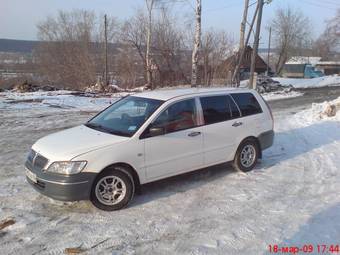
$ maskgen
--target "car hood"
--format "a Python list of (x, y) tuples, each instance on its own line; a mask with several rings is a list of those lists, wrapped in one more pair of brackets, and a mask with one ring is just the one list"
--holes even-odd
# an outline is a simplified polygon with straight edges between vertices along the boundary
[(65, 161), (73, 159), (75, 157), (88, 152), (104, 147), (123, 142), (129, 139), (129, 137), (117, 136), (118, 135), (109, 134), (92, 129), (83, 125), (64, 130), (44, 137), (38, 140), (31, 148), (45, 157), (49, 159), (50, 162), (57, 161)]

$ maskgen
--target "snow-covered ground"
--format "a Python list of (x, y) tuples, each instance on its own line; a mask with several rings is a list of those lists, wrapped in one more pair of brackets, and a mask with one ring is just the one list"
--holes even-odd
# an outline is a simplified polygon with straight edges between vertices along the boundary
[(0, 108), (15, 109), (35, 108), (50, 107), (68, 109), (75, 110), (94, 111), (98, 111), (108, 106), (118, 99), (125, 95), (127, 93), (118, 93), (114, 94), (110, 97), (101, 97), (103, 98), (92, 97), (78, 96), (72, 95), (73, 91), (64, 91), (60, 91), (44, 92), (30, 92), (26, 93), (4, 92), (0, 93)]
[[(68, 109), (72, 111), (76, 110), (85, 111), (99, 111), (105, 108), (123, 96), (127, 95), (129, 93), (115, 93), (108, 97), (89, 97), (72, 95), (73, 91), (55, 91), (51, 92), (32, 92), (26, 93), (4, 92), (0, 93), (0, 109), (18, 109), (43, 108), (50, 107), (55, 108)], [(267, 101), (295, 97), (303, 95), (303, 93), (294, 91), (289, 92), (277, 91), (279, 92), (264, 93), (263, 96)]]
[(141, 195), (137, 195), (128, 208), (120, 211), (112, 212), (104, 212), (96, 209), (88, 202), (66, 203), (56, 202), (38, 194), (25, 181), (23, 165), (30, 146), (39, 138), (55, 131), (82, 123), (92, 115), (86, 112), (81, 112), (68, 109), (48, 107), (12, 109), (0, 107), (1, 128), (0, 147), (0, 220), (12, 217), (17, 223), (0, 231), (0, 254), (62, 254), (66, 248), (80, 247), (90, 254), (269, 254), (268, 246), (277, 244), (282, 246), (312, 244), (337, 244), (340, 239), (340, 123), (339, 116), (318, 118), (321, 106), (315, 105), (301, 112), (289, 115), (287, 111), (274, 113), (276, 134), (274, 146), (264, 152), (263, 158), (254, 171), (244, 174), (233, 171), (229, 165), (222, 165), (146, 185)]
[(298, 78), (300, 79), (290, 78), (272, 78), (275, 80), (286, 86), (291, 85), (295, 88), (314, 88), (332, 86), (340, 86), (340, 76), (338, 75), (330, 75), (332, 76), (327, 76), (316, 78), (308, 79)]
[(270, 101), (284, 99), (296, 97), (303, 96), (304, 93), (297, 91), (291, 91), (287, 92), (283, 91), (277, 91), (275, 92), (268, 92), (261, 94), (266, 101)]

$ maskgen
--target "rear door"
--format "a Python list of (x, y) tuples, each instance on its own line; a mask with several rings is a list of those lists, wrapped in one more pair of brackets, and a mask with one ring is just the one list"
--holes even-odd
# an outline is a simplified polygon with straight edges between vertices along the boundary
[[(150, 181), (200, 168), (203, 164), (203, 148), (202, 128), (200, 125), (200, 118), (198, 114), (195, 98), (178, 101), (169, 106), (154, 120), (146, 130), (145, 147), (145, 158), (147, 179)], [(147, 132), (151, 127), (164, 128), (165, 134), (152, 137), (147, 137)]]
[(216, 95), (200, 97), (200, 101), (204, 119), (203, 133), (204, 141), (204, 161), (206, 165), (211, 165), (231, 160), (233, 157), (237, 146), (236, 143), (239, 139), (238, 127), (234, 124), (240, 116), (239, 110), (230, 96), (226, 94), (222, 95)]
[(250, 92), (243, 92), (241, 93), (232, 93), (231, 96), (235, 102), (238, 106), (241, 112), (241, 117), (237, 121), (239, 125), (237, 128), (239, 133), (241, 134), (239, 143), (245, 138), (249, 136), (253, 136), (257, 137), (263, 130), (263, 125), (267, 125), (263, 115), (264, 115), (262, 109), (255, 96)]

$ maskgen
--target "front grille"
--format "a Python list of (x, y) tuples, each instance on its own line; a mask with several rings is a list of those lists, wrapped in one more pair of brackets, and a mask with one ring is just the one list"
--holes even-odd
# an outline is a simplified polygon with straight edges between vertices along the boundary
[(47, 163), (48, 163), (48, 159), (39, 154), (32, 149), (31, 150), (28, 156), (27, 161), (37, 170), (43, 170)]

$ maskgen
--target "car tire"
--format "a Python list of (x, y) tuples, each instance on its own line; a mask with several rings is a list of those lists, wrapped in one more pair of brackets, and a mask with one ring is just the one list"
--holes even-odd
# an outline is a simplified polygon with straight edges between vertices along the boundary
[(134, 196), (135, 188), (134, 182), (132, 177), (130, 173), (125, 168), (121, 167), (114, 167), (116, 168), (106, 170), (99, 174), (95, 180), (92, 186), (91, 195), (91, 201), (94, 206), (102, 210), (108, 211), (112, 211), (121, 209), (127, 206)]
[(258, 158), (260, 154), (259, 148), (258, 144), (255, 139), (246, 139), (246, 140), (242, 142), (239, 146), (235, 156), (232, 164), (234, 169), (238, 171), (247, 172), (251, 171), (251, 170), (256, 166)]

